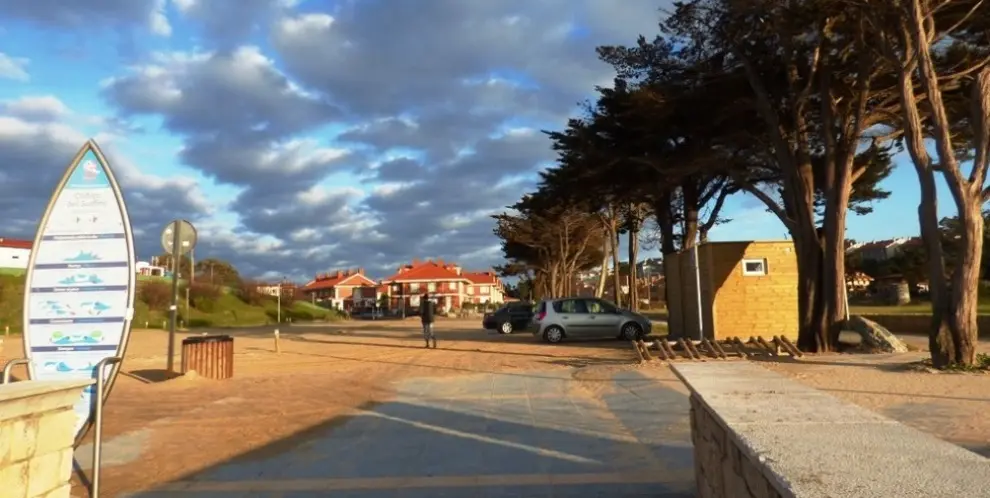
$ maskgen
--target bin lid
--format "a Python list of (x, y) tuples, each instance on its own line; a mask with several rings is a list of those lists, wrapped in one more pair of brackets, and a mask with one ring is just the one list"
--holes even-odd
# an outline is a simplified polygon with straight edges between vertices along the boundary
[(190, 344), (194, 344), (216, 342), (233, 342), (233, 338), (228, 335), (207, 335), (205, 336), (200, 336), (190, 337), (182, 340), (182, 345)]

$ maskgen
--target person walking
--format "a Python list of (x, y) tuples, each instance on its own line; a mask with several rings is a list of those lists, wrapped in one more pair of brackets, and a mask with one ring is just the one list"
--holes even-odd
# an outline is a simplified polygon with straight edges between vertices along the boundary
[(436, 349), (437, 342), (433, 327), (435, 319), (435, 304), (430, 298), (429, 293), (424, 293), (421, 299), (420, 306), (420, 313), (423, 330), (423, 336), (426, 344), (425, 347), (430, 348), (432, 341), (432, 348)]

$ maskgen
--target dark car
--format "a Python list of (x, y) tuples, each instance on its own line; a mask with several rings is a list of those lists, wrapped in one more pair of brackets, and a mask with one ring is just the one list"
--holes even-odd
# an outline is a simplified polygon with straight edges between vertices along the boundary
[(496, 330), (500, 333), (505, 334), (510, 334), (515, 330), (524, 330), (529, 326), (533, 316), (533, 307), (531, 303), (525, 302), (515, 302), (507, 304), (491, 313), (485, 313), (482, 325), (487, 330)]

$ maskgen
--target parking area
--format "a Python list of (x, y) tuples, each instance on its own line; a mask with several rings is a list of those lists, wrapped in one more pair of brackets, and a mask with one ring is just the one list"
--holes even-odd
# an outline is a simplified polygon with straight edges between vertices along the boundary
[[(281, 329), (281, 353), (275, 353), (271, 329), (236, 331), (235, 377), (224, 382), (182, 377), (163, 381), (165, 334), (160, 331), (136, 331), (122, 375), (107, 405), (102, 496), (333, 496), (337, 497), (448, 496), (692, 496), (693, 472), (685, 390), (664, 367), (633, 366), (628, 344), (613, 340), (544, 344), (527, 334), (500, 335), (481, 330), (477, 321), (439, 321), (439, 349), (424, 349), (416, 321), (362, 321)], [(88, 468), (91, 447), (85, 443), (76, 453), (81, 467)]]

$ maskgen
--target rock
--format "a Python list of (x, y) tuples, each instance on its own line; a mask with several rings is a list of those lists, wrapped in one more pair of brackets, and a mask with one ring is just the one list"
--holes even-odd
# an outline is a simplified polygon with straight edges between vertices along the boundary
[(885, 352), (902, 353), (910, 351), (906, 344), (884, 327), (875, 322), (858, 315), (854, 315), (847, 321), (846, 328), (859, 334), (867, 345)]

